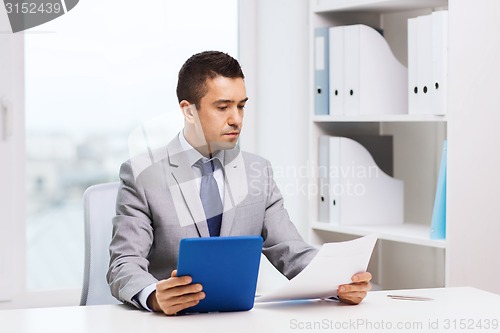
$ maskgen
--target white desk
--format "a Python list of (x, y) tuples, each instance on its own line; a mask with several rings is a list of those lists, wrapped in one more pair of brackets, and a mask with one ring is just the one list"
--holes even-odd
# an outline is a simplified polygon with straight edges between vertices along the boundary
[[(250, 332), (344, 332), (352, 331), (367, 332), (444, 332), (500, 332), (500, 295), (494, 294), (471, 288), (445, 288), (398, 291), (384, 291), (370, 292), (362, 305), (350, 306), (331, 301), (310, 301), (258, 304), (251, 311), (245, 312), (201, 314), (170, 317), (145, 312), (122, 305), (116, 305), (9, 310), (0, 311), (0, 332), (14, 332), (62, 332), (67, 333), (90, 332), (95, 333), (106, 332), (147, 332), (173, 332), (177, 333), (198, 332), (202, 333), (221, 332), (241, 333)], [(389, 299), (386, 294), (400, 294), (431, 297), (434, 301), (409, 301)]]

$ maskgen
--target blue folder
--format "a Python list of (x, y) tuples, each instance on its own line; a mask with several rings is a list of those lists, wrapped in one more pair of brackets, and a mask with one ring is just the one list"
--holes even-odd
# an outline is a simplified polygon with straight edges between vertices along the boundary
[(315, 111), (315, 115), (325, 115), (329, 114), (329, 27), (322, 27), (320, 28), (316, 28), (314, 32), (315, 42), (315, 66), (314, 77)]
[(212, 312), (245, 311), (253, 308), (263, 241), (260, 236), (234, 236), (229, 237), (185, 238), (180, 243), (177, 276), (183, 276), (188, 275), (192, 277), (194, 283), (201, 283), (206, 297), (195, 306), (184, 310), (185, 313), (200, 312)]
[(430, 236), (431, 239), (446, 239), (446, 194), (447, 172), (446, 173), (447, 165), (447, 141), (445, 140), (443, 144), (441, 161), (440, 168), (436, 190), (433, 212), (432, 217)]

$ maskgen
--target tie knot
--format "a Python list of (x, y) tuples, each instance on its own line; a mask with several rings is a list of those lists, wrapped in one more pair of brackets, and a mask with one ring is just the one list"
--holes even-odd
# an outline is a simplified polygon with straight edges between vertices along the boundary
[(203, 176), (210, 174), (214, 172), (216, 168), (216, 159), (212, 159), (206, 162), (204, 162), (200, 159), (196, 164), (200, 169)]

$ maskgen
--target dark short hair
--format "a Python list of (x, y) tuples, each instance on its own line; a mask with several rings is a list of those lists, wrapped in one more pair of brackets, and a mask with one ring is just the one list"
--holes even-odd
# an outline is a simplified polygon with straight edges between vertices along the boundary
[(207, 92), (206, 80), (221, 76), (229, 78), (240, 78), (244, 79), (244, 75), (238, 61), (229, 55), (225, 53), (217, 51), (205, 51), (191, 56), (184, 64), (181, 68), (178, 75), (177, 93), (178, 101), (186, 100), (192, 104), (199, 105), (201, 99)]

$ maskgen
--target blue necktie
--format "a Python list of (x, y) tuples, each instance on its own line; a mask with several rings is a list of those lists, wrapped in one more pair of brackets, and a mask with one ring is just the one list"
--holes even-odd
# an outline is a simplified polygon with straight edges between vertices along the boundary
[(200, 158), (196, 165), (201, 169), (202, 176), (200, 190), (200, 196), (207, 220), (208, 227), (210, 236), (219, 236), (221, 227), (223, 207), (217, 183), (213, 175), (215, 168), (215, 163), (216, 159), (213, 159), (205, 163), (203, 163)]

